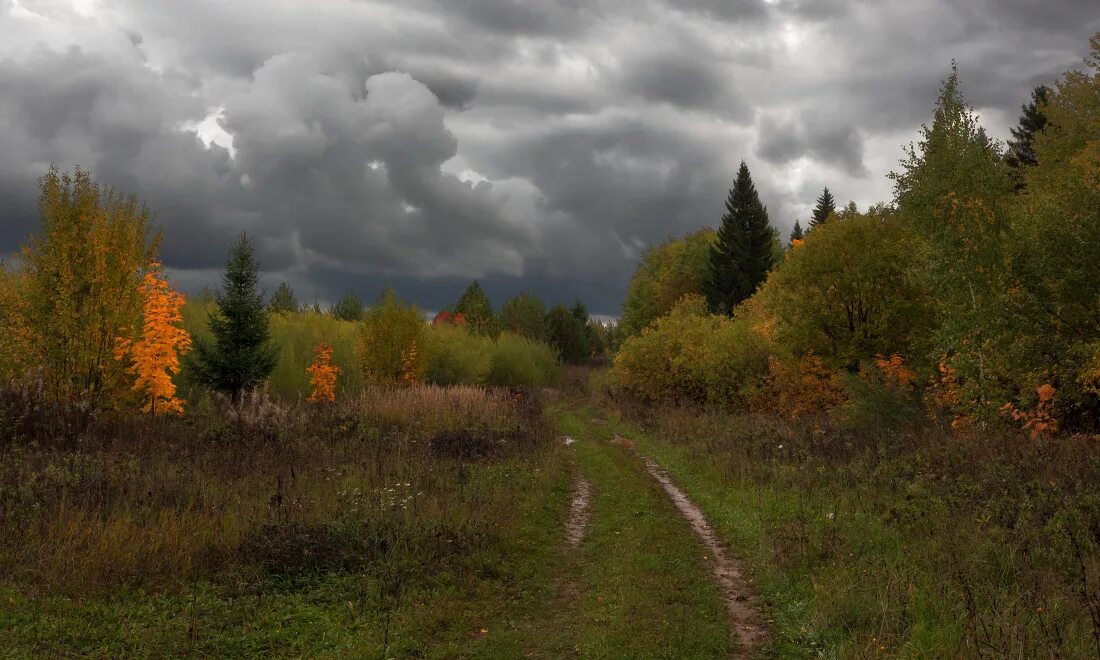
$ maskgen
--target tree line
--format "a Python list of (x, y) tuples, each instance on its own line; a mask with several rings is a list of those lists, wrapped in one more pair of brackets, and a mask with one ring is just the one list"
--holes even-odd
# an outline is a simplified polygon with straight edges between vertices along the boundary
[(873, 399), (880, 408), (923, 405), (946, 412), (960, 429), (1005, 420), (1039, 434), (1057, 429), (1100, 432), (1100, 263), (1095, 250), (1100, 235), (1100, 35), (1095, 36), (1084, 67), (1034, 91), (1007, 146), (990, 138), (962, 94), (956, 65), (941, 85), (931, 121), (905, 150), (893, 180), (894, 198), (861, 211), (853, 203), (839, 209), (826, 187), (806, 228), (797, 222), (787, 245), (781, 248), (744, 162), (738, 169), (718, 231), (704, 229), (646, 252), (629, 286), (623, 308), (622, 329), (628, 336), (614, 362), (618, 385), (646, 399), (693, 399), (730, 407), (811, 410), (867, 408)]

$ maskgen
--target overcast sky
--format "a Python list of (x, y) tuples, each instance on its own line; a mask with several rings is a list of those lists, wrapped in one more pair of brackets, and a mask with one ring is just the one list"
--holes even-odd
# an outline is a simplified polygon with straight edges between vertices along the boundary
[(430, 310), (452, 302), (471, 278), (480, 278), (496, 302), (524, 288), (551, 302), (584, 299), (593, 312), (615, 315), (640, 251), (666, 238), (716, 224), (738, 162), (747, 161), (775, 226), (785, 235), (797, 217), (804, 220), (823, 185), (861, 206), (891, 198), (888, 174), (921, 123), (929, 119), (937, 85), (957, 58), (964, 94), (994, 137), (1006, 138), (1032, 88), (1079, 64), (1100, 21), (1095, 0), (0, 0), (0, 254), (12, 254), (36, 226), (36, 180), (51, 163), (89, 168), (99, 180), (145, 199), (164, 231), (163, 257), (177, 285), (191, 292), (216, 283), (229, 244), (243, 229), (257, 239), (268, 290), (286, 279), (304, 301), (330, 301), (350, 289), (371, 300), (386, 282)]

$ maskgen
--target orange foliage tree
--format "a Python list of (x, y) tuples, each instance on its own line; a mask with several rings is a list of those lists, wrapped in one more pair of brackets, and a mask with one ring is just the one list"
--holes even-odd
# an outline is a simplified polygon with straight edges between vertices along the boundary
[(176, 397), (176, 387), (171, 378), (180, 371), (180, 355), (191, 349), (191, 336), (182, 326), (183, 318), (180, 310), (184, 302), (184, 295), (171, 289), (159, 263), (154, 261), (150, 265), (139, 289), (143, 304), (143, 319), (141, 336), (135, 341), (121, 336), (116, 341), (116, 357), (122, 361), (129, 356), (131, 363), (127, 371), (136, 378), (132, 388), (144, 396), (143, 411), (158, 414), (183, 412), (183, 401)]
[(337, 377), (340, 372), (340, 368), (332, 363), (333, 347), (323, 342), (319, 342), (314, 349), (314, 359), (312, 363), (306, 370), (309, 374), (312, 392), (307, 401), (312, 402), (330, 402), (335, 400), (336, 383)]

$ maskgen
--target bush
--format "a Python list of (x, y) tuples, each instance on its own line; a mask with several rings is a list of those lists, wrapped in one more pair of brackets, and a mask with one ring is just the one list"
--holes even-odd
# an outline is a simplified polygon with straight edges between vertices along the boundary
[(561, 368), (556, 356), (547, 345), (508, 333), (503, 333), (496, 341), (493, 349), (488, 376), (488, 383), (496, 385), (527, 386), (545, 386), (556, 382), (560, 375)]
[(658, 318), (648, 327), (624, 342), (614, 361), (613, 381), (627, 394), (648, 402), (671, 401), (709, 402), (729, 407), (748, 406), (759, 390), (768, 368), (769, 342), (747, 317), (735, 319), (709, 314), (702, 295), (685, 295), (667, 315)]
[(482, 384), (487, 381), (495, 342), (487, 337), (472, 334), (463, 327), (450, 325), (437, 325), (429, 328), (425, 336), (426, 365), (424, 378), (426, 382), (439, 385)]

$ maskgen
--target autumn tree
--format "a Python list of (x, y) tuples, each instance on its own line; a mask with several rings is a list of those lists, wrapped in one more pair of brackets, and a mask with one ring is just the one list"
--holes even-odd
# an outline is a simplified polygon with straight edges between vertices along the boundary
[(255, 257), (253, 243), (243, 234), (231, 250), (222, 279), (222, 287), (216, 294), (217, 309), (209, 315), (209, 325), (214, 342), (200, 341), (196, 343), (191, 362), (196, 379), (208, 388), (230, 395), (234, 403), (239, 403), (242, 392), (255, 388), (265, 382), (278, 362), (278, 350), (270, 341), (267, 312), (263, 304), (263, 293), (258, 288), (259, 265)]
[(684, 237), (670, 240), (651, 248), (644, 253), (629, 283), (623, 305), (619, 330), (626, 336), (637, 334), (655, 319), (669, 312), (685, 294), (702, 294), (705, 282), (709, 275), (710, 251), (717, 238), (717, 233), (711, 229), (704, 229)]
[(362, 320), (365, 312), (365, 309), (360, 299), (352, 292), (347, 292), (337, 301), (332, 310), (333, 316), (340, 320), (356, 322)]
[(172, 379), (180, 371), (180, 357), (191, 349), (191, 337), (183, 327), (183, 317), (180, 311), (184, 303), (184, 296), (171, 288), (158, 262), (153, 262), (147, 270), (140, 288), (143, 305), (142, 332), (136, 341), (126, 337), (117, 337), (116, 358), (130, 361), (128, 372), (136, 378), (132, 389), (141, 395), (143, 402), (142, 410), (155, 415), (169, 413), (182, 414), (184, 401), (176, 397), (176, 386)]
[(376, 383), (399, 384), (407, 381), (410, 372), (418, 379), (424, 368), (424, 353), (418, 348), (424, 345), (424, 336), (427, 325), (421, 311), (414, 305), (401, 301), (392, 289), (386, 288), (377, 301), (366, 313), (360, 326), (360, 338), (359, 349), (361, 365), (365, 380)]
[(289, 285), (285, 281), (279, 285), (268, 304), (268, 310), (273, 313), (297, 313), (299, 310), (299, 305), (293, 292)]
[(500, 327), (489, 298), (476, 279), (466, 289), (455, 306), (454, 312), (462, 314), (470, 331), (481, 335), (493, 337), (499, 334)]
[(547, 341), (546, 311), (541, 299), (533, 294), (522, 292), (504, 303), (501, 312), (501, 323), (504, 330), (537, 341)]
[(314, 348), (314, 359), (306, 370), (310, 377), (311, 393), (307, 401), (312, 402), (331, 402), (335, 400), (337, 377), (340, 372), (340, 368), (332, 363), (333, 347), (323, 342), (319, 342)]
[(988, 415), (992, 411), (994, 380), (988, 367), (995, 339), (990, 320), (996, 317), (1003, 265), (1007, 222), (1007, 205), (1012, 197), (1012, 184), (997, 145), (989, 139), (972, 109), (967, 106), (960, 92), (957, 67), (953, 63), (950, 75), (941, 86), (932, 125), (922, 127), (919, 143), (909, 146), (900, 171), (890, 174), (895, 183), (895, 202), (902, 219), (911, 230), (914, 249), (919, 255), (914, 269), (926, 292), (937, 301), (934, 318), (938, 321), (927, 336), (926, 349), (929, 358), (945, 354), (957, 374), (966, 398)]
[(765, 279), (773, 261), (775, 236), (769, 224), (767, 210), (760, 200), (747, 165), (742, 161), (736, 178), (725, 205), (726, 211), (722, 219), (716, 240), (710, 251), (708, 276), (703, 285), (711, 312), (729, 315), (739, 303), (750, 296)]
[(810, 226), (810, 230), (826, 222), (829, 218), (836, 210), (834, 197), (826, 186), (822, 193), (817, 199), (811, 215)]
[(853, 216), (821, 225), (808, 234), (799, 248), (791, 251), (773, 272), (754, 300), (760, 304), (774, 320), (774, 338), (793, 355), (814, 353), (833, 368), (856, 368), (880, 354), (908, 353), (913, 330), (927, 318), (927, 307), (922, 304), (923, 292), (912, 280), (910, 270), (912, 259), (906, 230), (897, 217), (869, 214)]
[(16, 371), (23, 373), (32, 370), (41, 375), (48, 397), (84, 401), (95, 407), (109, 406), (120, 400), (131, 384), (125, 365), (116, 359), (114, 348), (118, 337), (134, 337), (139, 333), (142, 304), (140, 287), (148, 264), (154, 260), (159, 240), (150, 229), (150, 212), (132, 196), (127, 197), (95, 182), (89, 172), (77, 168), (71, 175), (52, 166), (40, 181), (39, 209), (42, 227), (21, 252), (21, 271), (9, 287), (5, 313), (10, 335), (19, 343)]
[(1083, 69), (1067, 72), (1048, 92), (1043, 111), (1048, 123), (1032, 142), (1037, 166), (1025, 168), (1024, 179), (1028, 194), (1014, 197), (1011, 244), (1008, 251), (1009, 277), (998, 301), (1000, 335), (997, 340), (1014, 405), (1026, 411), (1040, 404), (1035, 392), (1044, 385), (1055, 382), (1058, 392), (1051, 403), (1064, 426), (1100, 430), (1100, 303), (1100, 259), (1096, 258), (1100, 235), (1100, 33), (1092, 38), (1090, 54)]

